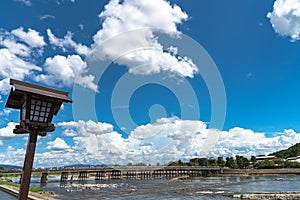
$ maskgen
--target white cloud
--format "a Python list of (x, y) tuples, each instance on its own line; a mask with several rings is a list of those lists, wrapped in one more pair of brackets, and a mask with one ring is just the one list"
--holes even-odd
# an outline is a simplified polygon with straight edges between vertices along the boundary
[(54, 35), (50, 29), (47, 29), (47, 33), (49, 38), (50, 44), (51, 44), (55, 47), (59, 47), (60, 48), (65, 52), (69, 49), (71, 50), (75, 50), (79, 55), (82, 55), (87, 56), (90, 51), (90, 49), (86, 46), (79, 43), (74, 42), (72, 38), (72, 34), (71, 32), (67, 32), (63, 39), (58, 38)]
[(71, 129), (67, 129), (63, 131), (62, 134), (63, 136), (67, 136), (72, 137), (77, 136), (77, 135), (76, 131), (75, 131)]
[(26, 77), (29, 77), (35, 73), (35, 71), (42, 71), (41, 67), (37, 66), (33, 63), (34, 58), (38, 55), (39, 56), (42, 54), (45, 43), (42, 36), (36, 31), (32, 29), (28, 29), (28, 32), (23, 31), (23, 27), (19, 27), (21, 28), (16, 29), (11, 32), (3, 31), (3, 29), (0, 33), (0, 48), (0, 56), (0, 91), (2, 94), (8, 92), (10, 88), (9, 83), (9, 78), (12, 78), (22, 80)]
[(23, 164), (25, 153), (26, 152), (25, 149), (15, 149), (14, 147), (10, 146), (8, 146), (6, 150), (0, 154), (0, 163), (2, 164), (6, 164), (20, 166), (20, 167), (24, 165)]
[(56, 0), (56, 4), (61, 5), (63, 3), (68, 2), (75, 3), (75, 0)]
[(44, 69), (46, 72), (46, 74), (42, 74), (35, 77), (35, 80), (43, 82), (49, 85), (67, 86), (69, 87), (74, 84), (75, 77), (77, 81), (76, 83), (92, 90), (97, 91), (97, 85), (93, 83), (94, 79), (93, 75), (85, 75), (86, 70), (87, 66), (85, 62), (81, 58), (80, 56), (76, 55), (70, 55), (66, 57), (64, 56), (57, 55), (52, 58), (47, 58), (44, 65)]
[(0, 128), (0, 140), (6, 140), (18, 137), (18, 135), (13, 133), (13, 129), (14, 129), (16, 124), (13, 122), (9, 122), (6, 127)]
[[(94, 42), (91, 57), (99, 59), (109, 59), (114, 61), (117, 58), (116, 62), (121, 65), (125, 65), (129, 68), (129, 72), (135, 74), (146, 74), (159, 73), (164, 71), (181, 76), (192, 77), (198, 70), (192, 60), (186, 57), (177, 57), (174, 55), (176, 47), (165, 47), (173, 51), (165, 52), (163, 46), (158, 41), (158, 37), (154, 34), (157, 32), (163, 33), (173, 37), (179, 36), (181, 32), (177, 30), (177, 25), (188, 19), (188, 15), (177, 5), (172, 5), (168, 2), (163, 0), (157, 0), (149, 1), (145, 0), (141, 1), (128, 0), (122, 1), (111, 0), (105, 7), (105, 10), (101, 12), (99, 16), (103, 22), (102, 27), (93, 38)], [(135, 30), (127, 35), (126, 34), (120, 35), (119, 34)]]
[[(82, 57), (92, 58), (96, 57), (102, 59), (111, 59), (120, 58), (116, 61), (120, 64), (128, 66), (130, 73), (145, 75), (165, 71), (181, 76), (192, 77), (198, 70), (192, 60), (186, 57), (182, 57), (175, 55), (178, 50), (176, 47), (168, 47), (168, 51), (164, 51), (153, 31), (149, 29), (135, 32), (131, 37), (122, 38), (121, 36), (115, 38), (106, 45), (102, 43), (108, 39), (123, 32), (148, 27), (160, 29), (160, 32), (173, 36), (179, 36), (181, 32), (177, 30), (177, 25), (187, 19), (188, 15), (182, 11), (180, 7), (176, 5), (172, 5), (168, 2), (163, 0), (145, 1), (140, 1), (126, 0), (122, 2), (112, 0), (105, 6), (105, 10), (98, 16), (103, 20), (102, 29), (93, 36), (94, 42), (90, 48), (73, 40), (73, 35), (70, 31), (62, 38), (58, 38), (52, 33), (51, 29), (47, 29), (47, 33), (50, 43), (54, 48), (59, 47), (63, 52), (74, 51)], [(38, 75), (35, 80), (44, 82), (50, 85), (70, 86), (73, 82), (87, 88), (97, 91), (97, 86), (94, 82), (95, 76), (86, 73), (87, 66), (85, 62), (81, 61), (80, 73), (70, 62), (75, 57), (68, 56), (66, 57), (57, 55), (52, 58), (47, 58), (45, 64), (45, 74)], [(118, 57), (126, 51), (131, 51), (131, 52), (120, 57)], [(137, 49), (140, 51), (132, 51)]]
[(124, 164), (128, 162), (140, 162), (155, 163), (159, 162), (164, 163), (175, 159), (179, 159), (187, 155), (199, 152), (207, 133), (206, 128), (206, 124), (200, 121), (180, 120), (177, 118), (164, 118), (157, 121), (156, 123), (138, 127), (130, 133), (130, 136), (126, 139), (122, 137), (122, 135), (114, 131), (111, 124), (90, 121), (86, 122), (82, 121), (74, 122), (67, 122), (59, 123), (58, 125), (69, 131), (73, 128), (77, 128), (78, 136), (73, 139), (79, 141), (80, 141), (88, 152), (97, 159), (105, 163), (113, 164), (117, 163)]
[(31, 6), (31, 1), (29, 0), (15, 0), (16, 2), (20, 2), (26, 5), (27, 6)]
[(41, 68), (35, 65), (25, 61), (18, 57), (7, 49), (3, 48), (4, 49), (0, 49), (0, 76), (5, 77), (10, 77), (18, 79), (23, 79), (26, 75), (30, 75), (31, 74), (33, 70), (41, 71)]
[[(8, 116), (12, 112), (12, 109), (7, 109), (7, 108), (3, 109), (3, 111), (0, 111), (0, 116)], [(1, 84), (0, 84), (0, 88), (1, 88)], [(0, 82), (1, 83), (1, 82)]]
[(80, 30), (84, 30), (84, 25), (82, 24), (77, 25), (79, 26)]
[(10, 52), (16, 55), (21, 57), (25, 57), (27, 60), (29, 57), (33, 60), (31, 57), (41, 56), (43, 52), (43, 48), (46, 44), (42, 35), (37, 31), (30, 28), (26, 31), (28, 32), (24, 31), (23, 27), (18, 27), (20, 28), (15, 29), (10, 32), (1, 30), (0, 35), (0, 45), (7, 48)]
[[(4, 78), (6, 79), (0, 80), (0, 93), (3, 94), (8, 94), (11, 88), (9, 81), (9, 78)], [(1, 98), (0, 99), (2, 104), (3, 100), (2, 102), (2, 98), (0, 95)]]
[(237, 154), (249, 157), (252, 155), (256, 155), (267, 154), (283, 149), (288, 148), (296, 142), (300, 142), (300, 134), (295, 133), (293, 130), (286, 130), (282, 133), (277, 133), (277, 136), (268, 138), (264, 133), (258, 133), (248, 129), (238, 128), (240, 127), (236, 127), (227, 131), (223, 131), (219, 139), (219, 141), (213, 152), (211, 152), (212, 157), (213, 156), (221, 155), (232, 156), (238, 155)]
[(45, 14), (41, 16), (40, 19), (41, 20), (51, 19), (55, 19), (55, 16), (49, 14)]
[(29, 28), (27, 32), (23, 30), (23, 27), (19, 27), (18, 29), (13, 29), (11, 33), (16, 36), (21, 40), (28, 44), (30, 47), (35, 48), (39, 48), (45, 46), (46, 44), (44, 40), (44, 37), (38, 32), (30, 28)]
[(9, 83), (9, 78), (12, 78), (22, 80), (27, 76), (28, 76), (32, 75), (34, 71), (41, 71), (41, 68), (35, 65), (25, 61), (9, 51), (8, 49), (4, 48), (0, 50), (0, 77), (4, 78), (0, 81), (0, 92), (2, 93), (6, 93), (8, 92), (10, 88)]
[(47, 143), (49, 145), (45, 148), (48, 150), (54, 151), (58, 151), (70, 149), (70, 146), (61, 138), (57, 137), (54, 141), (51, 141)]
[(93, 134), (97, 135), (109, 133), (113, 131), (113, 127), (112, 125), (107, 123), (95, 122), (90, 120), (86, 122), (81, 120), (77, 121), (79, 122), (70, 121), (72, 122), (62, 122), (58, 123), (58, 126), (60, 126), (64, 128), (77, 128), (79, 132), (80, 135), (83, 136)]
[(7, 48), (10, 52), (11, 53), (18, 56), (25, 57), (29, 57), (31, 52), (31, 49), (27, 46), (24, 44), (19, 43), (13, 38), (8, 38), (1, 40), (0, 43), (3, 46)]
[(293, 40), (299, 40), (300, 38), (300, 1), (298, 0), (276, 0), (274, 3), (273, 7), (273, 11), (268, 13), (267, 16), (269, 18), (273, 28), (275, 32), (282, 36), (286, 36), (291, 38)]
[[(53, 141), (47, 142), (46, 152), (36, 154), (35, 165), (41, 167), (60, 166), (79, 163), (86, 164), (104, 163), (105, 164), (126, 164), (130, 162), (135, 163), (143, 162), (147, 164), (166, 163), (180, 159), (184, 160), (188, 160), (195, 157), (210, 156), (231, 156), (240, 155), (248, 157), (261, 154), (268, 154), (283, 149), (285, 149), (300, 141), (300, 134), (290, 129), (276, 134), (273, 138), (266, 137), (264, 133), (255, 132), (251, 130), (238, 127), (233, 128), (228, 131), (219, 131), (220, 136), (216, 146), (207, 154), (203, 154), (202, 148), (207, 141), (207, 136), (211, 133), (204, 122), (192, 120), (181, 120), (175, 117), (158, 119), (155, 123), (140, 126), (131, 132), (128, 138), (124, 138), (121, 134), (113, 130), (112, 124), (91, 121), (63, 122), (56, 124), (64, 129), (63, 135), (68, 136), (74, 136), (72, 145), (68, 145), (65, 140), (61, 138), (57, 138)], [(0, 155), (0, 162), (14, 164), (14, 162), (20, 163), (23, 159), (25, 150), (9, 147), (4, 153)]]
[(93, 157), (101, 162), (108, 164), (126, 164), (130, 162), (136, 163), (141, 162), (155, 164), (158, 162), (163, 163), (180, 159), (189, 159), (194, 157), (209, 156), (230, 156), (241, 155), (249, 157), (252, 155), (266, 154), (283, 149), (287, 148), (293, 144), (300, 141), (300, 135), (291, 130), (286, 130), (272, 138), (266, 137), (264, 133), (260, 133), (250, 130), (237, 127), (233, 128), (228, 131), (217, 131), (220, 136), (217, 145), (206, 154), (202, 149), (207, 141), (207, 136), (211, 133), (205, 122), (190, 120), (181, 120), (175, 117), (170, 118), (162, 118), (151, 124), (140, 126), (131, 132), (128, 138), (123, 138), (121, 134), (114, 131), (112, 125), (104, 123), (90, 121), (68, 122), (59, 123), (58, 125), (67, 130), (77, 131), (78, 136), (74, 137), (74, 141), (80, 142), (83, 146), (80, 150), (81, 152), (83, 147)]

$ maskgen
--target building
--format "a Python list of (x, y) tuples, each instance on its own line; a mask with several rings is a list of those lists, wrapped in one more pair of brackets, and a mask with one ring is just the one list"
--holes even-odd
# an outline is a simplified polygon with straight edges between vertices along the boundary
[(294, 162), (299, 162), (300, 164), (300, 156), (296, 156), (298, 157), (291, 157), (286, 159), (287, 161)]

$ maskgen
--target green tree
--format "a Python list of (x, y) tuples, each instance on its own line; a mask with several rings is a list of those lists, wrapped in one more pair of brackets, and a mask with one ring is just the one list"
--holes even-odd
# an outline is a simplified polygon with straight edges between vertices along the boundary
[(224, 167), (225, 166), (225, 162), (223, 158), (224, 157), (218, 157), (217, 160), (217, 165), (220, 167)]
[(206, 158), (199, 158), (197, 161), (199, 166), (208, 166), (208, 159)]
[(252, 164), (256, 163), (256, 157), (255, 156), (251, 156), (250, 161)]
[(250, 163), (248, 159), (242, 156), (236, 155), (236, 163), (238, 167), (238, 168), (243, 169), (249, 167)]
[(196, 164), (194, 162), (190, 161), (189, 162), (185, 164), (188, 166), (196, 166)]
[(256, 162), (254, 166), (258, 168), (267, 169), (271, 169), (276, 167), (276, 165), (274, 161), (270, 160), (266, 159), (268, 160), (259, 161), (261, 162)]
[(227, 166), (227, 167), (235, 169), (239, 167), (238, 166), (235, 161), (233, 157), (227, 157), (226, 160), (225, 166)]
[(287, 149), (276, 152), (271, 154), (272, 155), (274, 155), (279, 158), (284, 158), (295, 157), (300, 155), (300, 143), (299, 143), (295, 144), (296, 145), (290, 147)]
[(134, 166), (148, 166), (144, 163), (138, 163)]
[(210, 158), (206, 161), (208, 161), (208, 165), (211, 166), (217, 166), (217, 160), (213, 158)]

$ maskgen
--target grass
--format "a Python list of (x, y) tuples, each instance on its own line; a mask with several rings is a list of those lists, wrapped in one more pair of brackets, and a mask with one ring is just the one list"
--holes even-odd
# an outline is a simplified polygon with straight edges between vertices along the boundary
[[(20, 187), (20, 184), (17, 183), (4, 181), (0, 180), (0, 185), (5, 185), (12, 186), (18, 188)], [(38, 193), (43, 192), (45, 191), (42, 189), (42, 188), (30, 186), (29, 191), (32, 192)]]
[(2, 176), (0, 177), (7, 178), (11, 178), (20, 176), (20, 174), (2, 174)]

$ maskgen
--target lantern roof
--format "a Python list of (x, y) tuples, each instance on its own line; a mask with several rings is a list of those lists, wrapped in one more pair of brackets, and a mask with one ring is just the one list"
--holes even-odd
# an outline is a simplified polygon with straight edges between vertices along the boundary
[(10, 85), (14, 86), (12, 87), (7, 101), (5, 107), (17, 109), (21, 108), (22, 101), (25, 94), (29, 94), (37, 96), (43, 98), (47, 98), (60, 101), (63, 102), (72, 102), (72, 101), (68, 96), (68, 92), (63, 92), (65, 91), (58, 90), (29, 83), (13, 79), (10, 79)]

